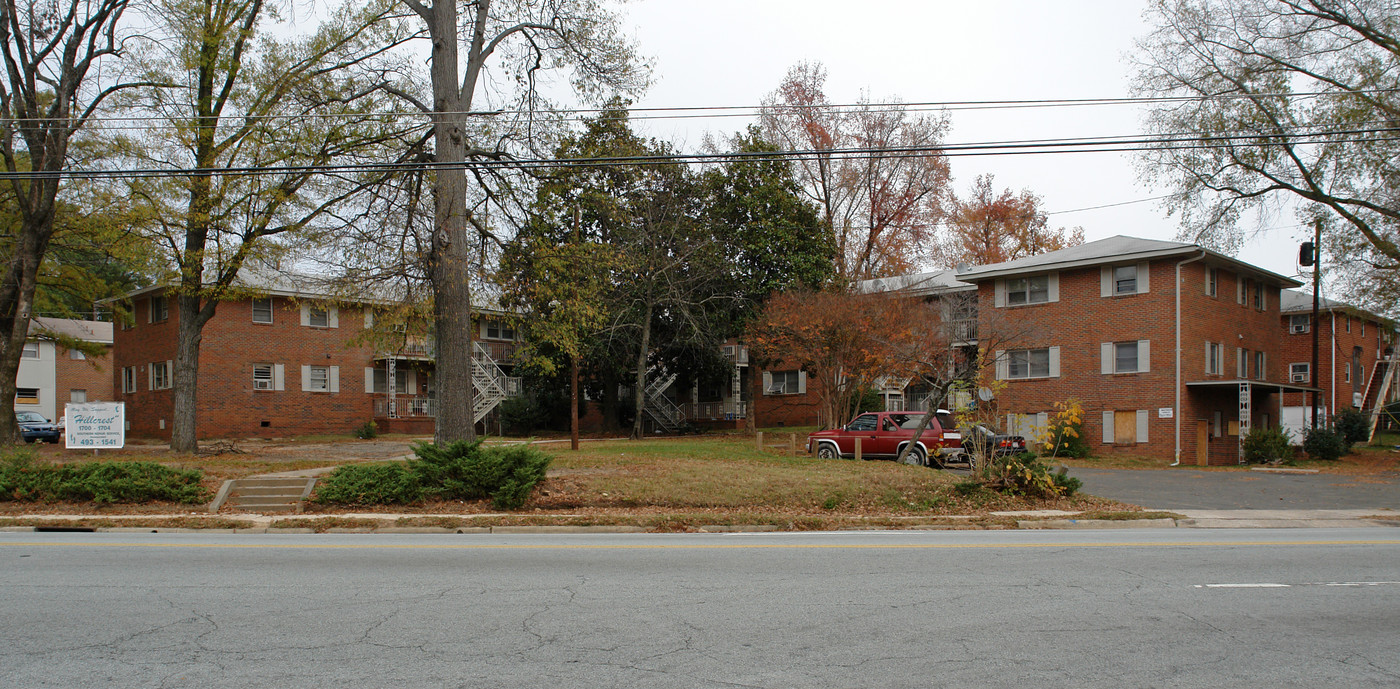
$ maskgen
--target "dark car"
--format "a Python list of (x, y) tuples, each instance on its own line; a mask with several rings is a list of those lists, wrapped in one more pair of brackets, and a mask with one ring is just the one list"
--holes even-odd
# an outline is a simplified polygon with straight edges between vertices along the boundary
[(1027, 451), (1027, 444), (1025, 438), (1019, 435), (999, 434), (982, 424), (975, 424), (963, 429), (962, 444), (965, 452), (970, 456), (978, 456), (987, 458), (1008, 455), (1020, 454)]
[(57, 425), (52, 423), (40, 414), (32, 411), (16, 411), (16, 418), (21, 430), (22, 436), (25, 442), (43, 441), (58, 444), (61, 433)]

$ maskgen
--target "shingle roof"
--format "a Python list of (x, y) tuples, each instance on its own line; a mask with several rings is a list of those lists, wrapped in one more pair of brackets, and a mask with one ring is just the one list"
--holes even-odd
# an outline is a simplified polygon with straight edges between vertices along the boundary
[(970, 283), (993, 278), (1052, 269), (1083, 267), (1115, 262), (1188, 255), (1202, 251), (1215, 262), (1228, 264), (1236, 269), (1272, 279), (1286, 286), (1300, 286), (1300, 282), (1193, 244), (1118, 235), (1112, 237), (1038, 255), (1001, 263), (972, 267), (957, 273), (956, 278)]
[(79, 340), (109, 344), (113, 343), (113, 323), (107, 322), (53, 318), (37, 316), (31, 319), (29, 334), (34, 337), (42, 337), (45, 332), (72, 337)]
[[(1312, 313), (1312, 295), (1310, 291), (1296, 290), (1282, 290), (1280, 294), (1280, 313), (1289, 314)], [(1319, 297), (1319, 310), (1325, 312), (1347, 312), (1363, 316), (1376, 322), (1390, 326), (1394, 324), (1390, 319), (1352, 305), (1323, 297)]]
[(895, 291), (901, 291), (913, 294), (931, 294), (936, 293), (975, 290), (975, 285), (957, 280), (954, 276), (956, 270), (946, 269), (936, 271), (868, 280), (857, 282), (854, 289), (860, 293), (871, 293)]

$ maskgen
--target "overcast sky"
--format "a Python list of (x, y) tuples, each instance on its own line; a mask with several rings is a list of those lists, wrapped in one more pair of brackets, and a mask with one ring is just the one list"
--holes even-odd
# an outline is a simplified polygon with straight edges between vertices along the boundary
[[(791, 66), (803, 60), (823, 62), (828, 72), (827, 95), (835, 103), (850, 103), (866, 92), (874, 101), (895, 97), (908, 103), (962, 101), (1103, 98), (1128, 96), (1133, 41), (1149, 30), (1142, 17), (1144, 0), (978, 0), (864, 0), (860, 2), (829, 0), (635, 0), (627, 6), (625, 23), (634, 34), (642, 53), (653, 60), (655, 84), (636, 107), (753, 106), (776, 87)], [(1052, 226), (1082, 226), (1089, 241), (1119, 234), (1173, 240), (1178, 228), (1155, 201), (1068, 213), (1056, 212), (1149, 199), (1165, 192), (1139, 185), (1131, 155), (1114, 153), (1084, 154), (962, 157), (952, 159), (955, 189), (964, 193), (978, 174), (994, 173), (998, 188), (1029, 189), (1043, 198)], [(1133, 105), (953, 112), (949, 143), (1121, 135), (1140, 133), (1140, 113)], [(1289, 213), (1263, 222), (1264, 233), (1246, 245), (1238, 258), (1284, 275), (1295, 275), (1296, 242), (1303, 231)], [(690, 151), (700, 146), (706, 130), (723, 135), (743, 128), (748, 120), (731, 118), (641, 121), (638, 128)]]

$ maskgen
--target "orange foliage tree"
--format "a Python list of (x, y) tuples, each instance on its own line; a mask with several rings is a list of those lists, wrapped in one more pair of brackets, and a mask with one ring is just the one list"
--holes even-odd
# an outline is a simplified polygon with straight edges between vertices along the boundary
[(1009, 188), (996, 193), (992, 174), (978, 176), (967, 198), (951, 197), (946, 221), (946, 236), (941, 243), (944, 264), (951, 266), (960, 264), (983, 265), (1003, 262), (1078, 245), (1084, 242), (1083, 229), (1049, 228), (1047, 215), (1040, 207), (1041, 199), (1026, 189), (1015, 195)]
[(854, 294), (835, 292), (792, 291), (776, 294), (769, 300), (762, 314), (749, 328), (748, 339), (751, 355), (761, 366), (782, 362), (804, 370), (817, 385), (820, 397), (818, 422), (824, 428), (844, 423), (858, 396), (882, 377), (901, 375), (905, 365), (897, 354), (907, 350), (916, 334), (907, 304), (885, 294)]
[(950, 177), (948, 161), (941, 151), (949, 125), (945, 115), (914, 115), (900, 102), (875, 103), (863, 97), (850, 106), (834, 106), (823, 91), (827, 73), (821, 63), (801, 63), (793, 67), (776, 90), (764, 99), (760, 120), (764, 138), (782, 149), (806, 152), (791, 159), (805, 198), (817, 207), (836, 244), (836, 278), (845, 283), (912, 272), (930, 257)]

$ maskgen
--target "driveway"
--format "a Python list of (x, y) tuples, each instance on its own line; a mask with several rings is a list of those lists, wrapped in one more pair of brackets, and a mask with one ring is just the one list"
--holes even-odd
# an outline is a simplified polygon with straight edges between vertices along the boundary
[(1330, 474), (1278, 474), (1255, 471), (1239, 472), (1203, 471), (1186, 469), (1140, 470), (1073, 468), (1069, 473), (1082, 481), (1084, 493), (1160, 510), (1187, 509), (1227, 510), (1242, 509), (1306, 510), (1400, 508), (1400, 476), (1393, 474), (1361, 476)]

